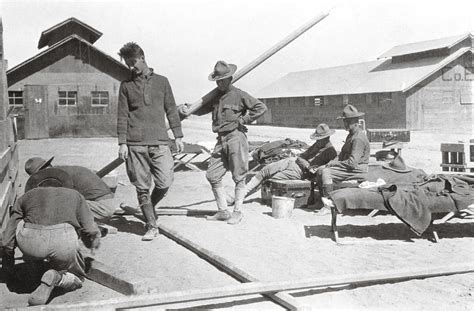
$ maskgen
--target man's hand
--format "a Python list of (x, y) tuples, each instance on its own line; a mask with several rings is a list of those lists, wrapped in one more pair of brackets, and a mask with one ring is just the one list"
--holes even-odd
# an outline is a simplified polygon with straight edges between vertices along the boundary
[(248, 132), (248, 128), (244, 125), (244, 121), (242, 117), (239, 117), (238, 122), (238, 130), (239, 130), (244, 133), (247, 133)]
[(178, 154), (182, 152), (183, 152), (184, 148), (184, 144), (182, 140), (182, 138), (175, 138), (176, 149)]
[(176, 108), (178, 108), (178, 113), (181, 115), (185, 116), (189, 116), (189, 110), (191, 106), (191, 104), (187, 103), (183, 103), (185, 104), (180, 105)]
[(100, 231), (98, 231), (98, 232), (90, 234), (83, 232), (81, 235), (81, 239), (86, 247), (90, 249), (91, 250), (91, 254), (94, 254), (94, 250), (99, 248), (100, 244)]
[(119, 151), (119, 158), (125, 161), (128, 157), (128, 146), (125, 144), (120, 144)]

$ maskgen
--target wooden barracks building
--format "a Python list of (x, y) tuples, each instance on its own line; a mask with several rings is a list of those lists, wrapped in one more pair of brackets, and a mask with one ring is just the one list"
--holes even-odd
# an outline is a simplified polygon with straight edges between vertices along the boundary
[(361, 111), (366, 112), (365, 120), (367, 128), (439, 129), (448, 128), (473, 130), (474, 89), (473, 36), (469, 34), (396, 46), (381, 55), (376, 61), (290, 73), (257, 92), (256, 96), (264, 101), (269, 108), (266, 114), (258, 120), (258, 124), (267, 124), (297, 127), (313, 127), (322, 122), (327, 123), (331, 126), (341, 128), (343, 124), (335, 120), (345, 104), (352, 103)]
[(42, 32), (38, 44), (39, 49), (46, 47), (43, 51), (7, 71), (8, 91), (10, 112), (18, 114), (24, 118), (23, 130), (25, 138), (36, 139), (40, 138), (76, 136), (84, 137), (116, 135), (116, 122), (118, 91), (121, 81), (129, 77), (129, 69), (123, 64), (112, 57), (92, 46), (103, 34), (99, 31), (75, 18), (70, 18)]
[[(472, 129), (473, 119), (474, 67), (472, 54), (474, 47), (473, 37), (471, 33), (457, 36), (396, 46), (384, 53), (376, 61), (290, 73), (257, 92), (256, 96), (264, 101), (269, 108), (258, 124), (313, 128), (322, 121), (336, 128), (342, 128), (342, 123), (335, 120), (345, 104), (352, 103), (361, 111), (366, 112), (365, 121), (368, 128), (436, 129), (443, 128), (463, 128)], [(9, 106), (10, 113), (18, 113), (23, 119), (20, 136), (27, 138), (115, 136), (118, 92), (121, 81), (129, 77), (129, 69), (123, 64), (93, 46), (103, 33), (74, 18), (70, 18), (40, 33), (38, 48), (43, 51), (7, 71)]]

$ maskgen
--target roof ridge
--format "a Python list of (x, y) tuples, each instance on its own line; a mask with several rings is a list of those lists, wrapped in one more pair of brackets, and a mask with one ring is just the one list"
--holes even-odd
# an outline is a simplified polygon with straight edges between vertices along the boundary
[(383, 60), (374, 60), (370, 61), (360, 62), (355, 63), (351, 63), (340, 65), (324, 67), (321, 67), (313, 69), (298, 71), (293, 71), (286, 74), (302, 73), (315, 71), (331, 69), (346, 67), (350, 66), (367, 64), (372, 63), (378, 63), (382, 61)]

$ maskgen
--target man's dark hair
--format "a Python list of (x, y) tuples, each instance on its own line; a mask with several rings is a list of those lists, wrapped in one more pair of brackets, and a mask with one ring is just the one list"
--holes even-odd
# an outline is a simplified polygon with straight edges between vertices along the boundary
[(118, 54), (121, 58), (121, 59), (128, 58), (138, 58), (145, 55), (142, 49), (137, 43), (133, 42), (128, 42), (121, 48)]

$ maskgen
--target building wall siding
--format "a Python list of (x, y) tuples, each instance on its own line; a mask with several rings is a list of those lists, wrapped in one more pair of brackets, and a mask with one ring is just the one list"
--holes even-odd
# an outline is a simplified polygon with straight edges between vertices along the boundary
[(409, 129), (438, 129), (449, 128), (460, 129), (465, 128), (472, 131), (473, 117), (473, 94), (474, 74), (471, 54), (467, 54), (444, 68), (425, 81), (421, 83), (407, 93), (407, 113), (408, 123), (407, 125)]
[[(116, 135), (116, 121), (118, 94), (120, 83), (121, 82), (74, 57), (75, 56), (69, 55), (47, 67), (8, 87), (11, 91), (24, 89), (25, 85), (43, 85), (47, 86), (48, 109), (47, 113), (49, 126), (49, 133), (50, 137), (61, 137), (78, 136), (82, 137), (99, 136), (111, 136)], [(76, 106), (59, 106), (59, 91), (77, 91), (77, 102)], [(99, 106), (92, 106), (91, 91), (107, 91), (109, 95), (109, 105), (105, 107)], [(25, 102), (29, 99), (25, 98)]]
[(367, 128), (405, 128), (406, 124), (405, 111), (405, 97), (399, 93), (375, 93), (371, 94), (355, 94), (328, 96), (324, 96), (322, 105), (315, 105), (313, 97), (263, 99), (269, 109), (263, 117), (258, 120), (258, 124), (266, 124), (279, 126), (302, 127), (313, 128), (321, 123), (325, 123), (334, 128), (343, 128), (343, 123), (336, 118), (341, 115), (345, 101), (357, 107), (358, 110), (367, 114), (364, 117)]

